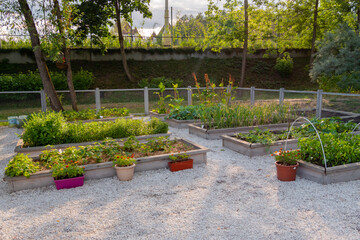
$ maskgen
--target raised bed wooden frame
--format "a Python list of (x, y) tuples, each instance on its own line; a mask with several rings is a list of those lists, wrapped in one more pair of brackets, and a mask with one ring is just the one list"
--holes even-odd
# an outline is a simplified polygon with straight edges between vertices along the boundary
[[(207, 162), (207, 153), (209, 150), (207, 148), (183, 139), (178, 139), (181, 141), (194, 147), (194, 150), (187, 151), (174, 154), (165, 154), (154, 156), (147, 157), (137, 158), (137, 163), (135, 168), (135, 172), (145, 171), (166, 168), (168, 167), (168, 162), (171, 161), (169, 157), (170, 155), (174, 155), (174, 156), (186, 153), (194, 160), (194, 164), (201, 164)], [(13, 192), (23, 190), (54, 185), (54, 181), (50, 170), (46, 170), (35, 173), (28, 178), (22, 176), (16, 177), (4, 177), (4, 181), (8, 183), (9, 192)], [(85, 180), (106, 178), (115, 176), (116, 173), (111, 161), (105, 163), (93, 164), (85, 165)]]

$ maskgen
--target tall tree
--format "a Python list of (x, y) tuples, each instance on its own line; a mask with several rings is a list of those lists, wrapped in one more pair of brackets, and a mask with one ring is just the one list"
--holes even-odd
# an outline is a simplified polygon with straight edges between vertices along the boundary
[(35, 57), (38, 68), (42, 81), (44, 88), (44, 90), (47, 95), (50, 102), (51, 108), (56, 111), (60, 111), (64, 109), (63, 108), (61, 103), (58, 97), (49, 73), (45, 60), (44, 55), (41, 49), (39, 34), (38, 33), (31, 10), (26, 0), (17, 0), (20, 6), (20, 10), (24, 17), (28, 31), (30, 35), (31, 42)]
[(311, 47), (310, 65), (311, 66), (312, 64), (315, 51), (316, 32), (317, 28), (317, 24), (318, 10), (319, 0), (316, 0), (315, 3), (314, 15), (313, 26), (313, 31)]
[[(79, 34), (85, 39), (89, 33), (92, 37), (92, 40), (104, 47), (101, 41), (101, 37), (109, 36), (109, 30), (108, 26), (112, 25), (114, 19), (118, 30), (118, 35), (123, 66), (129, 80), (133, 81), (135, 80), (130, 71), (127, 62), (124, 45), (124, 40), (122, 35), (121, 18), (124, 18), (127, 22), (132, 23), (131, 13), (136, 11), (141, 13), (146, 18), (151, 18), (152, 14), (149, 9), (150, 0), (80, 0), (80, 2), (77, 6), (79, 10), (78, 20), (74, 23), (77, 25)], [(89, 16), (94, 16), (94, 18), (90, 18)]]
[(248, 34), (249, 30), (248, 23), (248, 0), (244, 0), (244, 19), (245, 17), (244, 26), (244, 42), (243, 49), (242, 64), (241, 73), (241, 77), (239, 85), (241, 87), (243, 87), (245, 79), (246, 65), (246, 61), (248, 45)]
[[(72, 72), (71, 63), (70, 50), (67, 46), (65, 32), (65, 22), (64, 22), (66, 18), (62, 13), (63, 13), (60, 8), (59, 2), (58, 0), (54, 0), (53, 2), (54, 6), (54, 11), (56, 18), (56, 24), (59, 32), (61, 45), (62, 52), (63, 52), (67, 68), (66, 67), (67, 84), (70, 92), (70, 96), (72, 105), (72, 109), (78, 112), (76, 95), (73, 83)], [(70, 8), (70, 7), (67, 3), (67, 1), (63, 1), (63, 4), (64, 8)]]

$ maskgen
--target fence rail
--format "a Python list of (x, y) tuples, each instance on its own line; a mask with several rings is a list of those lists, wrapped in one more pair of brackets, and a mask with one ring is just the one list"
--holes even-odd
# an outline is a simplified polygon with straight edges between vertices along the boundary
[[(243, 90), (250, 91), (250, 104), (253, 105), (259, 100), (256, 99), (257, 93), (264, 92), (269, 92), (278, 93), (279, 104), (283, 104), (285, 99), (285, 93), (306, 94), (313, 94), (316, 99), (316, 117), (321, 119), (321, 115), (323, 108), (323, 96), (332, 96), (355, 97), (360, 97), (360, 94), (335, 93), (329, 92), (323, 92), (323, 90), (309, 91), (287, 90), (283, 88), (277, 89), (265, 89), (252, 87), (250, 88), (237, 88), (237, 90)], [(149, 91), (157, 91), (161, 89), (157, 88), (152, 88), (144, 87), (146, 88), (122, 89), (101, 89), (97, 88), (93, 90), (76, 90), (76, 93), (94, 93), (95, 99), (95, 105), (97, 110), (101, 110), (101, 93), (110, 92), (128, 92), (130, 91), (143, 92), (144, 100), (143, 99), (144, 107), (144, 111), (145, 115), (148, 115), (150, 111), (150, 98)], [(3, 94), (40, 94), (41, 111), (46, 111), (47, 107), (46, 96), (44, 90), (39, 91), (16, 91), (0, 92), (0, 96)], [(188, 106), (193, 104), (193, 90), (197, 89), (190, 86), (186, 88), (178, 88), (179, 91), (186, 91), (186, 98)], [(216, 90), (225, 90), (230, 91), (230, 86), (225, 87), (219, 87), (213, 88)], [(69, 90), (56, 91), (59, 93), (69, 93)], [(166, 88), (165, 91), (173, 91), (173, 88)], [(201, 90), (206, 88), (202, 87)]]

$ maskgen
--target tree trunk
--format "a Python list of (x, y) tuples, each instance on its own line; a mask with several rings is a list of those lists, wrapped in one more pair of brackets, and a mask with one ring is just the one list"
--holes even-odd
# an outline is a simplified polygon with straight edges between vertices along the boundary
[(318, 10), (319, 0), (316, 0), (315, 5), (314, 16), (313, 29), (312, 44), (310, 60), (310, 67), (311, 67), (313, 62), (315, 50), (316, 33), (317, 26), (317, 22)]
[(125, 51), (124, 46), (124, 42), (122, 33), (121, 20), (120, 8), (120, 4), (119, 0), (116, 0), (115, 2), (116, 16), (116, 22), (118, 30), (118, 35), (120, 46), (122, 58), (122, 61), (125, 72), (128, 78), (131, 82), (135, 82), (135, 80), (131, 74), (128, 66)]
[(64, 56), (67, 67), (67, 74), (66, 72), (67, 80), (67, 84), (70, 92), (70, 96), (72, 105), (72, 109), (75, 111), (78, 111), (77, 104), (76, 94), (75, 91), (72, 78), (72, 73), (70, 55), (70, 50), (67, 48), (64, 27), (63, 20), (58, 0), (54, 0), (54, 10), (56, 14), (57, 23), (57, 27), (58, 27), (61, 39)]
[(50, 76), (45, 60), (44, 56), (41, 50), (39, 35), (35, 25), (32, 13), (26, 0), (18, 0), (20, 7), (21, 11), (24, 16), (30, 37), (36, 61), (43, 84), (44, 90), (49, 99), (51, 108), (55, 111), (59, 111), (63, 110), (62, 105), (58, 97)]
[(243, 87), (245, 78), (246, 66), (246, 62), (248, 43), (248, 0), (244, 0), (244, 11), (245, 19), (244, 28), (245, 26), (244, 33), (244, 42), (243, 49), (242, 62), (241, 77), (239, 85), (239, 87)]

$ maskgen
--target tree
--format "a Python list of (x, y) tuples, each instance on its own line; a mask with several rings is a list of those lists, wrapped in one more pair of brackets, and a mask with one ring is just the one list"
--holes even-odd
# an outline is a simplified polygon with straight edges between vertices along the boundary
[(47, 95), (49, 99), (51, 108), (56, 111), (60, 111), (64, 109), (63, 108), (61, 103), (58, 97), (50, 76), (45, 60), (44, 55), (41, 49), (39, 34), (38, 33), (31, 10), (26, 0), (18, 0), (19, 6), (20, 6), (20, 10), (24, 17), (27, 28), (30, 35), (31, 42), (35, 57), (44, 88), (44, 90)]
[(314, 13), (313, 28), (313, 32), (312, 41), (311, 45), (312, 45), (311, 49), (310, 62), (310, 67), (312, 64), (313, 60), (313, 56), (315, 52), (315, 48), (316, 34), (317, 24), (318, 10), (319, 0), (315, 0), (315, 8)]
[[(105, 36), (109, 36), (109, 26), (113, 25), (112, 20), (115, 20), (118, 31), (118, 37), (120, 45), (120, 49), (122, 56), (122, 60), (123, 66), (129, 80), (131, 81), (135, 81), (128, 67), (127, 62), (124, 45), (124, 40), (122, 35), (121, 18), (124, 18), (127, 22), (132, 23), (131, 14), (132, 12), (137, 11), (141, 13), (144, 17), (149, 18), (153, 16), (149, 9), (149, 4), (150, 0), (81, 0), (77, 7), (79, 11), (78, 20), (73, 24), (77, 25), (79, 34), (82, 38), (86, 38), (88, 33), (94, 38), (96, 42), (101, 44), (101, 38)], [(99, 21), (95, 21), (88, 16), (93, 16)]]
[(360, 36), (351, 28), (347, 25), (343, 24), (333, 32), (327, 32), (325, 36), (318, 44), (318, 52), (315, 57), (312, 69), (310, 71), (310, 76), (313, 81), (319, 81), (320, 87), (326, 90), (335, 90), (347, 92), (352, 91), (360, 91), (360, 67), (359, 63), (360, 55)]
[[(67, 1), (63, 0), (64, 11), (62, 12), (60, 8), (60, 6), (58, 0), (53, 0), (54, 8), (54, 13), (56, 20), (56, 25), (58, 29), (59, 33), (60, 43), (60, 47), (64, 55), (65, 60), (67, 67), (66, 71), (67, 81), (68, 87), (70, 92), (70, 96), (72, 104), (72, 108), (74, 111), (78, 111), (77, 104), (76, 95), (73, 83), (72, 76), (70, 50), (67, 46), (66, 39), (66, 35), (65, 31), (66, 29), (65, 25), (66, 25), (65, 21), (66, 17), (64, 16), (64, 12), (70, 8)], [(68, 22), (70, 17), (68, 14), (67, 16)], [(68, 28), (71, 28), (70, 27), (68, 23)]]

